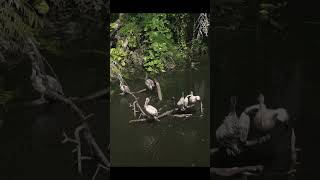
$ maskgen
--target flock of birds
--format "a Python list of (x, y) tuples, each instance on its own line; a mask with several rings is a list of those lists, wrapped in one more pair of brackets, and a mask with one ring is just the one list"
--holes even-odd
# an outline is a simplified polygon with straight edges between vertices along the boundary
[[(182, 92), (182, 95), (179, 101), (178, 101), (176, 105), (178, 106), (180, 110), (184, 111), (184, 110), (190, 106), (187, 105), (191, 105), (196, 103), (196, 102), (201, 100), (200, 96), (194, 96), (193, 91), (191, 91), (190, 94), (184, 97), (184, 92)], [(159, 112), (154, 106), (150, 105), (149, 106), (150, 98), (147, 97), (145, 100), (144, 108), (147, 114), (153, 117), (156, 121), (160, 121), (158, 118)], [(128, 94), (132, 94), (132, 93), (129, 87), (122, 82), (124, 81), (120, 81), (120, 90), (122, 91), (121, 95)], [(152, 91), (156, 86), (156, 84), (154, 80), (146, 78), (145, 83), (145, 84), (150, 91)]]

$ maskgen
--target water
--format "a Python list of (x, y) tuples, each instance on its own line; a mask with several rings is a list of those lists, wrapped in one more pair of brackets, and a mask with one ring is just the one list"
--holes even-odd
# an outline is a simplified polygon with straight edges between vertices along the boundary
[[(160, 83), (163, 96), (163, 101), (159, 103), (156, 93), (145, 92), (137, 95), (139, 98), (139, 102), (142, 107), (146, 96), (151, 98), (150, 104), (159, 109), (161, 106), (160, 114), (173, 108), (173, 102), (170, 98), (174, 97), (178, 100), (181, 96), (182, 90), (187, 94), (192, 90), (195, 94), (202, 97), (204, 109), (204, 116), (199, 118), (200, 112), (198, 108), (193, 117), (186, 119), (169, 117), (161, 118), (161, 122), (157, 123), (141, 123), (129, 124), (129, 120), (134, 119), (132, 110), (128, 105), (134, 100), (129, 96), (119, 96), (119, 89), (111, 98), (110, 106), (111, 134), (111, 158), (112, 166), (205, 166), (209, 166), (209, 120), (210, 104), (209, 59), (207, 55), (197, 60), (200, 61), (199, 70), (192, 70), (168, 72), (163, 74), (157, 78)], [(145, 88), (144, 81), (144, 74), (140, 74), (126, 81), (133, 92)], [(118, 86), (117, 83), (112, 86)]]

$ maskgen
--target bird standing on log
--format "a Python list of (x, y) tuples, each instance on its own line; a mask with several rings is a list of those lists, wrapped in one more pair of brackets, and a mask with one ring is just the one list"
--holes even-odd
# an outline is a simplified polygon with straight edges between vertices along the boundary
[(32, 73), (30, 79), (31, 79), (33, 88), (41, 94), (41, 100), (45, 100), (44, 98), (44, 94), (46, 90), (46, 88), (43, 82), (43, 79), (39, 76), (41, 75), (38, 75), (35, 69), (32, 69)]
[(199, 102), (201, 98), (199, 97), (201, 96), (194, 96), (193, 91), (192, 92), (191, 90), (190, 95), (186, 96), (190, 98), (189, 99), (190, 104), (193, 104), (197, 102), (198, 100)]
[(161, 121), (157, 118), (158, 114), (158, 110), (154, 107), (148, 104), (150, 101), (149, 97), (148, 99), (147, 97), (145, 101), (144, 107), (146, 111), (149, 115), (153, 116), (156, 121)]
[(131, 93), (131, 92), (128, 86), (126, 85), (121, 81), (120, 82), (120, 90), (123, 92), (121, 94), (123, 95), (127, 93)]
[(177, 107), (178, 106), (180, 110), (184, 110), (184, 92), (182, 92), (182, 96), (181, 97), (177, 103)]
[(64, 95), (61, 84), (53, 77), (49, 75), (44, 75), (40, 73), (37, 73), (37, 71), (34, 67), (32, 70), (32, 73), (30, 79), (31, 79), (33, 88), (41, 94), (41, 100), (44, 100), (44, 95), (46, 91), (52, 92), (55, 93), (62, 95)]

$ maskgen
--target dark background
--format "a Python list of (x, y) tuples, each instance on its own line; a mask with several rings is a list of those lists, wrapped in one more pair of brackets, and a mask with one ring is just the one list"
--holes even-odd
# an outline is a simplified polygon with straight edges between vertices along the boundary
[[(248, 105), (256, 104), (256, 98), (259, 92), (264, 92), (266, 104), (275, 107), (284, 107), (288, 109), (292, 117), (290, 125), (295, 128), (297, 140), (296, 146), (303, 149), (298, 158), (301, 164), (297, 169), (298, 173), (297, 179), (308, 178), (313, 178), (318, 176), (317, 167), (320, 149), (318, 144), (319, 134), (319, 114), (318, 107), (320, 86), (319, 85), (319, 60), (320, 40), (319, 36), (320, 24), (320, 15), (317, 7), (315, 1), (306, 3), (300, 2), (289, 1), (289, 7), (285, 17), (288, 24), (287, 37), (282, 36), (273, 36), (267, 32), (257, 40), (254, 32), (246, 32), (212, 31), (212, 53), (211, 57), (213, 61), (213, 93), (211, 102), (213, 103), (213, 118), (211, 122), (211, 143), (214, 144), (214, 135), (215, 131), (222, 119), (229, 112), (229, 99), (232, 94), (238, 96), (238, 114)], [(252, 24), (256, 23), (252, 20)]]

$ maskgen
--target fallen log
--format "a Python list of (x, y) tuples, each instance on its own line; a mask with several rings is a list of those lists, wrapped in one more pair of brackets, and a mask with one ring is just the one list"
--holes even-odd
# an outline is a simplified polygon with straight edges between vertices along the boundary
[[(179, 110), (179, 108), (174, 108), (176, 109), (169, 110), (163, 113), (157, 117), (159, 119), (170, 115), (171, 116), (181, 118), (186, 118), (191, 116), (194, 114), (171, 114)], [(142, 118), (138, 119), (130, 120), (129, 123), (141, 122), (145, 122), (149, 120), (153, 120), (150, 118)]]

